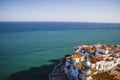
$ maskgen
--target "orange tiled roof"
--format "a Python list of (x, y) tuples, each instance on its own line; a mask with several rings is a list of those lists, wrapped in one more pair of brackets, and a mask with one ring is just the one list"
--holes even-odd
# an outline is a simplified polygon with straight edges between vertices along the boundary
[(82, 62), (80, 62), (79, 64), (78, 62), (78, 66), (81, 70), (82, 66)]
[(83, 56), (80, 54), (74, 54), (73, 53), (72, 58), (81, 58)]
[(103, 61), (103, 56), (97, 56), (97, 58), (96, 56), (97, 60), (101, 61), (102, 59)]
[(120, 80), (120, 77), (116, 76), (114, 76), (113, 80)]
[(92, 56), (93, 61), (96, 62), (98, 61), (96, 57), (94, 56)]
[(114, 76), (112, 75), (109, 74), (111, 73), (105, 72), (103, 73), (99, 73), (92, 76), (93, 80), (113, 80)]
[(86, 49), (90, 51), (95, 52), (95, 49), (93, 48), (87, 47)]

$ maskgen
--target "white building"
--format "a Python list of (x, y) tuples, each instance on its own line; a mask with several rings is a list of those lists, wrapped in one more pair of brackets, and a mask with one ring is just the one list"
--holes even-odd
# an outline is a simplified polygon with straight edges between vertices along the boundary
[[(73, 56), (66, 57), (66, 63), (65, 61), (64, 71), (67, 75), (69, 80), (81, 80), (79, 79), (86, 80), (92, 80), (91, 74), (92, 75), (99, 73), (97, 72), (102, 72), (109, 71), (113, 68), (119, 64), (120, 64), (120, 55), (114, 56), (113, 56), (112, 52), (111, 54), (109, 50), (106, 46), (103, 50), (101, 47), (103, 46), (100, 44), (97, 45), (96, 43), (92, 49), (94, 49), (94, 47), (96, 47), (95, 50), (92, 50), (91, 52), (91, 50), (92, 45), (90, 45), (90, 49), (88, 45), (81, 46), (80, 48), (80, 45), (78, 49), (78, 46), (76, 51), (75, 49), (75, 54), (71, 55)], [(85, 57), (87, 56), (92, 52), (95, 51), (95, 55), (92, 55), (92, 57)], [(100, 59), (98, 58), (103, 57)], [(118, 53), (117, 53), (115, 54), (120, 54)]]

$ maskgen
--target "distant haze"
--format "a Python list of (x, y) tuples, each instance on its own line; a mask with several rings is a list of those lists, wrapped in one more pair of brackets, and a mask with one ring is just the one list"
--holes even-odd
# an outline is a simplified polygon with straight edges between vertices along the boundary
[(0, 21), (54, 21), (77, 22), (105, 22), (120, 23), (120, 0), (0, 0)]

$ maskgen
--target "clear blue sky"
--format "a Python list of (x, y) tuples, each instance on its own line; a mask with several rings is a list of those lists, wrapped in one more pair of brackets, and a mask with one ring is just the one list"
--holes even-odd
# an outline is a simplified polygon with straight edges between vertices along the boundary
[(0, 21), (69, 21), (76, 22), (74, 21), (81, 22), (115, 22), (120, 23), (120, 0), (0, 0)]

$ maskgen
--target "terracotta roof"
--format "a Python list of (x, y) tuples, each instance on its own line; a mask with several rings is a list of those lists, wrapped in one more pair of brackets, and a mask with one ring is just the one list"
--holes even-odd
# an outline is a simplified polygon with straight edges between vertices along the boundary
[(81, 70), (82, 66), (82, 62), (80, 62), (79, 64), (78, 62), (78, 66)]
[(92, 76), (93, 80), (113, 80), (114, 76), (112, 75), (108, 72), (102, 72), (104, 73), (99, 73)]
[(120, 80), (120, 77), (116, 76), (114, 76), (113, 80)]
[(103, 56), (97, 56), (96, 59), (100, 61), (103, 60)]
[(97, 56), (92, 56), (92, 60), (95, 62), (97, 62), (98, 61), (96, 57)]
[(83, 56), (80, 54), (74, 54), (73, 53), (72, 58), (81, 58)]
[(95, 52), (95, 49), (90, 47), (86, 47), (86, 49), (92, 52)]

